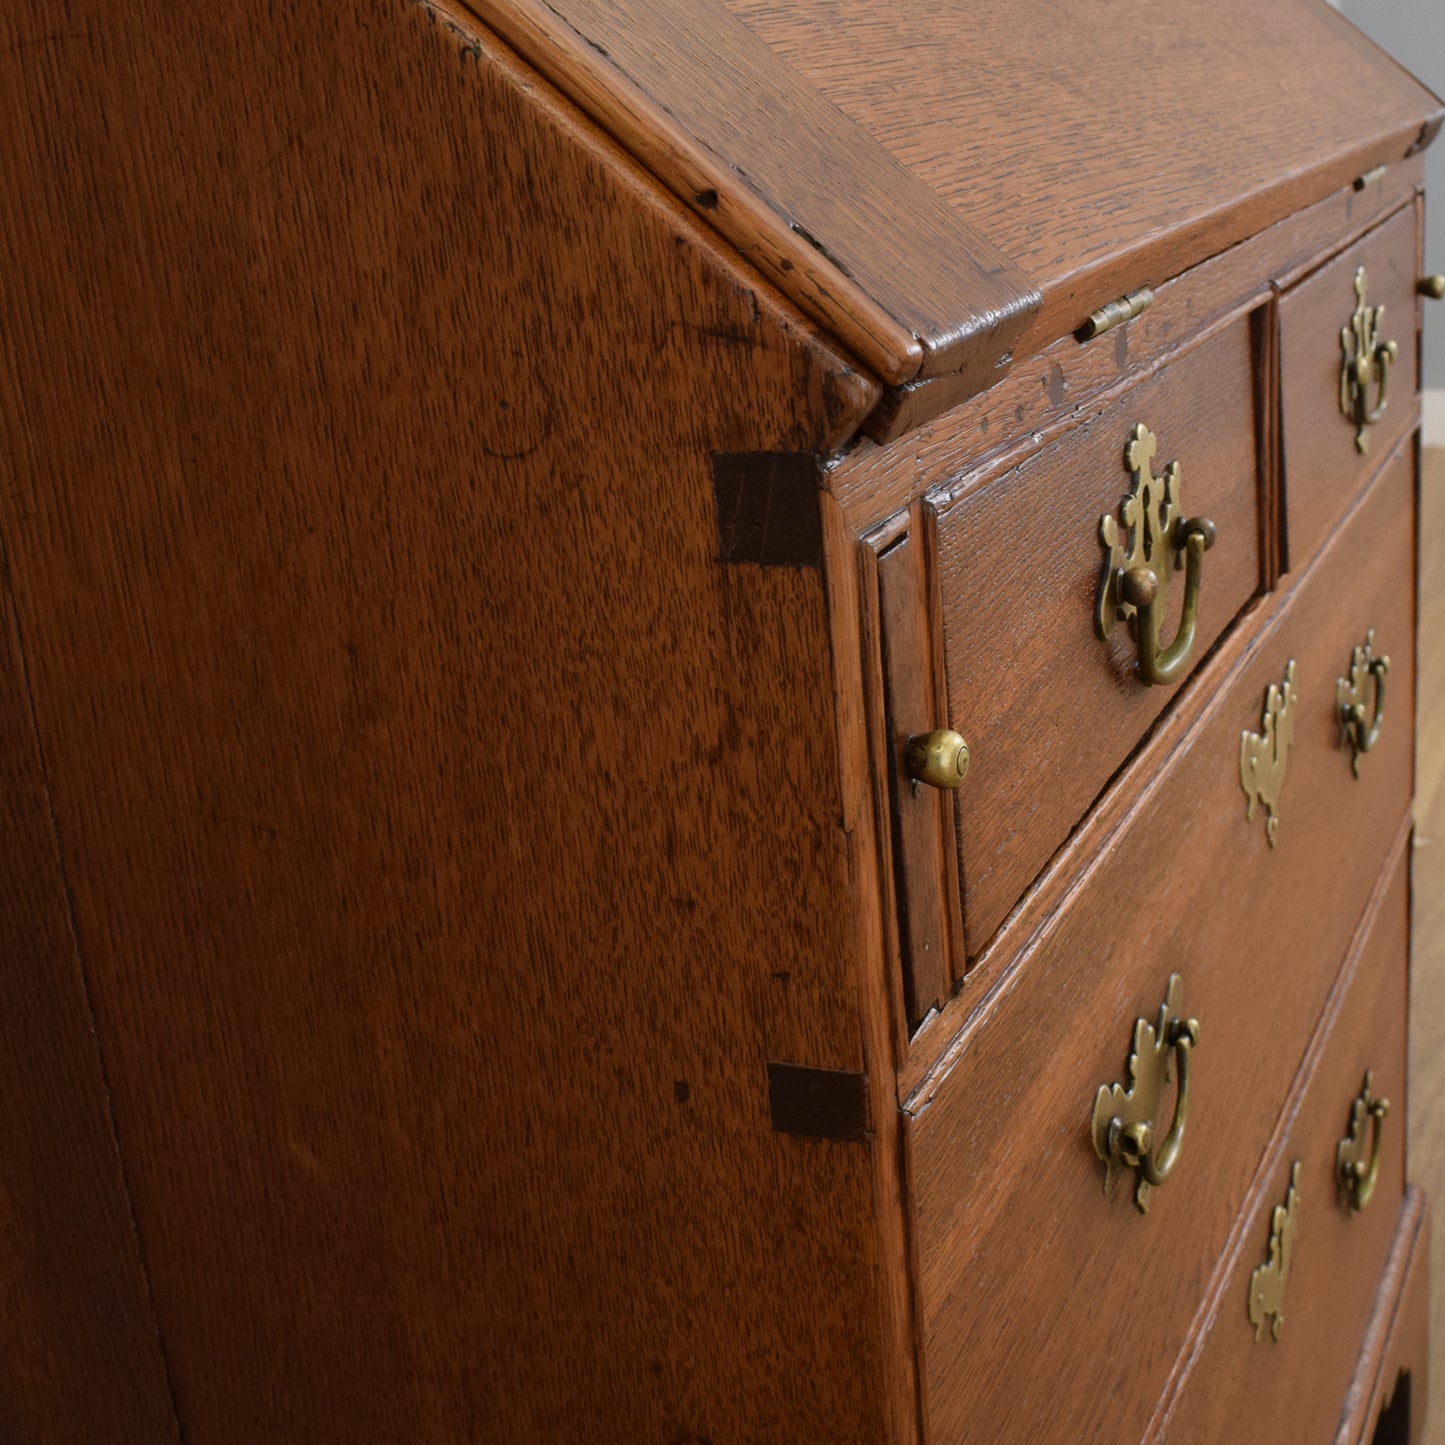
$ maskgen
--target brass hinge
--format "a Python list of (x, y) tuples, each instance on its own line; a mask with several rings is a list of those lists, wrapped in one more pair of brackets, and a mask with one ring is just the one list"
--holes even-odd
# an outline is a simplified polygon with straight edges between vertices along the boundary
[(1153, 301), (1152, 289), (1146, 286), (1137, 289), (1093, 312), (1079, 331), (1081, 340), (1087, 340), (1104, 333), (1142, 313)]

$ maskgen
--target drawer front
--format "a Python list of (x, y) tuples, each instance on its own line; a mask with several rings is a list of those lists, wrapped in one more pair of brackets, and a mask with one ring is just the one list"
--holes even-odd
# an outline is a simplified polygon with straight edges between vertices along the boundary
[[(1340, 992), (1339, 1007), (1315, 1053), (1304, 1096), (1270, 1165), (1227, 1274), (1207, 1336), (1184, 1384), (1159, 1422), (1157, 1436), (1175, 1442), (1326, 1440), (1332, 1437), (1366, 1336), (1372, 1305), (1387, 1262), (1404, 1191), (1406, 990), (1409, 933), (1408, 858), (1399, 859), (1352, 974)], [(1339, 1145), (1356, 1137), (1362, 1164), (1379, 1148), (1374, 1190), (1361, 1210), (1337, 1180)], [(1352, 1116), (1368, 1069), (1372, 1097), (1389, 1101), (1389, 1112), (1379, 1124)], [(1278, 1222), (1274, 1212), (1292, 1201), (1293, 1205)]]
[[(1096, 636), (1096, 610), (1106, 553), (1100, 539), (1101, 517), (1118, 517), (1132, 478), (1125, 451), (1139, 423), (1153, 431), (1158, 443), (1149, 465), (1156, 478), (1178, 461), (1180, 514), (1212, 520), (1217, 540), (1202, 560), (1196, 637), (1189, 666), (1197, 662), (1259, 587), (1259, 495), (1249, 319), (1242, 316), (1014, 471), (939, 512), (937, 534), (949, 725), (966, 739), (972, 759), (957, 811), (966, 952), (976, 955), (1177, 691), (1177, 686), (1147, 684), (1138, 678), (1138, 649), (1125, 623), (1116, 621), (1107, 642)], [(1184, 572), (1174, 572), (1167, 585), (1163, 641), (1174, 639), (1186, 590)]]
[[(1280, 303), (1283, 466), (1288, 564), (1295, 569), (1306, 564), (1384, 456), (1413, 424), (1418, 377), (1416, 288), (1419, 220), (1417, 205), (1410, 205), (1288, 293)], [(1358, 312), (1368, 355), (1393, 340), (1397, 357), (1386, 366), (1386, 402), (1375, 423), (1361, 428), (1341, 404), (1341, 381), (1347, 353), (1341, 333), (1349, 338), (1350, 355), (1360, 348), (1354, 323)], [(1373, 323), (1362, 309), (1355, 278), (1364, 269), (1364, 307), (1384, 307)], [(1365, 402), (1372, 413), (1378, 404), (1379, 379), (1371, 382)]]
[[(1296, 588), (1229, 678), (1204, 677), (1218, 692), (1166, 768), (1148, 758), (1120, 783), (1143, 790), (1134, 813), (1081, 876), (1077, 889), (979, 1011), (938, 1071), (910, 1098), (906, 1125), (915, 1213), (925, 1388), (935, 1439), (1121, 1439), (1139, 1435), (1149, 1419), (1245, 1195), (1381, 864), (1406, 821), (1411, 781), (1413, 465), (1409, 450), (1398, 453), (1314, 571)], [(1151, 1193), (1147, 1215), (1136, 1208), (1131, 1174), (1106, 1191), (1090, 1123), (1099, 1087), (1122, 1082), (1137, 1018), (1154, 1019), (1174, 972), (1182, 976), (1182, 1012), (1197, 1017), (1203, 1036), (1193, 1053), (1188, 1138), (1172, 1179)], [(1355, 778), (1337, 721), (1336, 682), (1368, 627), (1393, 655), (1389, 699), (1397, 699)], [(1248, 818), (1240, 774), (1243, 734), (1261, 732), (1265, 694), (1294, 660), (1297, 696), (1273, 848), (1262, 802)]]

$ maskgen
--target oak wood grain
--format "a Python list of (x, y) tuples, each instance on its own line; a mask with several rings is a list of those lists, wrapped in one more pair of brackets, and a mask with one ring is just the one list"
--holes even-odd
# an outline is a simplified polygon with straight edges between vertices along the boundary
[[(1405, 1188), (1406, 993), (1409, 931), (1409, 850), (1400, 849), (1364, 927), (1369, 929), (1336, 985), (1285, 1112), (1287, 1123), (1274, 1142), (1220, 1275), (1206, 1334), (1190, 1361), (1187, 1376), (1163, 1401), (1145, 1439), (1175, 1442), (1327, 1440), (1335, 1429), (1367, 1337), (1374, 1300), (1385, 1276)], [(1382, 1127), (1379, 1175), (1373, 1196), (1364, 1211), (1353, 1211), (1336, 1178), (1336, 1151), (1367, 1070), (1371, 1071), (1373, 1093), (1392, 1104)], [(1283, 1318), (1277, 1340), (1268, 1322), (1257, 1336), (1247, 1311), (1252, 1273), (1267, 1261), (1273, 1211), (1286, 1197), (1294, 1162), (1300, 1163), (1294, 1249), (1282, 1294)]]
[[(868, 418), (868, 436), (836, 461), (827, 480), (862, 533), (953, 473), (983, 469), (990, 461), (1029, 451), (1073, 425), (1100, 399), (1146, 376), (1208, 328), (1279, 287), (1287, 286), (1413, 199), (1423, 176), (1423, 158), (1418, 156), (1394, 168), (1363, 192), (1347, 187), (1159, 286), (1153, 304), (1136, 319), (1087, 342), (1071, 335), (1020, 361), (1002, 382), (960, 405), (960, 396), (929, 393), (944, 381), (886, 396)], [(910, 432), (903, 447), (886, 445)]]
[(189, 1441), (903, 1438), (916, 1411), (893, 1295), (903, 1284), (895, 1151), (772, 1132), (767, 1063), (889, 1074), (865, 1054), (856, 940), (877, 937), (876, 898), (854, 885), (822, 570), (719, 563), (712, 454), (827, 450), (852, 432), (878, 390), (552, 90), (481, 31), (457, 35), (421, 5), (185, 7), (74, 2), (61, 31), (39, 0), (0, 18), (0, 101), (18, 195), (0, 219), (7, 480), (0, 511), (122, 1146)]
[(935, 608), (928, 564), (935, 547), (920, 509), (913, 530), (880, 555), (877, 564), (887, 728), (886, 757), (903, 978), (908, 1019), (913, 1025), (950, 994), (962, 959), (958, 874), (954, 836), (954, 794), (914, 783), (904, 764), (908, 738), (944, 726), (947, 706), (934, 665)]
[[(1368, 760), (1381, 765), (1355, 781), (1334, 720), (1334, 677), (1363, 614), (1381, 617), (1380, 629), (1408, 638), (1413, 606), (1407, 576), (1413, 472), (1409, 453), (1398, 453), (1331, 548), (1228, 678), (1209, 677), (1210, 702), (1170, 764), (1123, 783), (1138, 809), (1094, 861), (1073, 875), (1068, 904), (1046, 921), (1026, 952), (979, 1003), (966, 1029), (906, 1102), (919, 1247), (928, 1415), (936, 1438), (956, 1438), (967, 1427), (991, 1438), (1074, 1439), (1138, 1434), (1147, 1422), (1191, 1321), (1183, 1312), (1155, 1318), (1146, 1334), (1131, 1327), (1137, 1299), (1198, 1297), (1227, 1238), (1374, 881), (1355, 860), (1384, 858), (1405, 822), (1413, 741), (1408, 708)], [(1136, 1211), (1127, 1186), (1106, 1197), (1086, 1126), (1096, 1088), (1119, 1077), (1135, 1018), (1155, 1014), (1170, 971), (1183, 974), (1185, 1008), (1201, 1022), (1189, 1138), (1179, 1180), (1155, 1191), (1147, 1219)], [(1266, 846), (1262, 816), (1247, 820), (1237, 774), (1240, 731), (1257, 728), (1263, 693), (1297, 658), (1302, 701), (1276, 850)], [(1069, 1239), (1067, 1281), (1039, 1241)], [(1071, 1348), (1081, 1338), (1129, 1345), (1102, 1353)], [(1028, 1328), (969, 1329), (979, 1319), (1029, 1321)], [(1348, 853), (1331, 846), (1339, 835), (1353, 839)]]
[(880, 9), (872, 0), (725, 0), (726, 5), (804, 79), (957, 211), (1039, 286), (1044, 304), (1016, 348), (1021, 357), (1077, 328), (1094, 308), (1142, 284), (1156, 284), (1335, 190), (1377, 163), (1399, 163), (1440, 116), (1440, 102), (1328, 7), (1305, 0), (1264, 5), (1238, 0), (1119, 11), (1107, 4), (1080, 4), (1048, 11), (1048, 39), (1040, 45), (1039, 13), (1029, 0), (1004, 0), (985, 6), (929, 5)]
[(473, 9), (660, 177), (676, 195), (889, 382), (965, 370), (975, 391), (1006, 372), (1012, 343), (1039, 305), (1039, 294), (1025, 275), (872, 136), (816, 91), (746, 26), (713, 0), (470, 0)]
[[(1394, 1445), (1402, 1440), (1414, 1445), (1429, 1445), (1438, 1431), (1428, 1410), (1432, 1357), (1429, 1323), (1431, 1287), (1431, 1211), (1428, 1196), (1418, 1188), (1408, 1188), (1400, 1211), (1390, 1256), (1382, 1276), (1367, 1335), (1334, 1438), (1337, 1445)], [(1389, 1408), (1394, 1427), (1381, 1430), (1382, 1414)]]
[[(3, 555), (0, 550), (0, 936), (0, 1240), (0, 1439), (46, 1445), (89, 1440), (180, 1443), (179, 1431), (110, 1113), (110, 1105), (31, 715), (29, 691)], [(6, 486), (23, 488), (24, 478), (5, 471)]]
[[(1418, 304), (1416, 293), (1418, 236), (1422, 211), (1417, 204), (1408, 208), (1282, 297), (1280, 304), (1282, 459), (1290, 563), (1298, 567), (1316, 551), (1363, 482), (1372, 475), (1378, 458), (1416, 423), (1419, 356), (1415, 341)], [(1379, 423), (1368, 429), (1368, 450), (1362, 455), (1355, 446), (1356, 426), (1340, 409), (1341, 329), (1350, 325), (1357, 301), (1353, 282), (1360, 266), (1367, 270), (1367, 306), (1385, 305), (1381, 339), (1398, 338), (1399, 359), (1389, 370), (1387, 406)]]
[[(1195, 665), (1261, 586), (1261, 488), (1254, 414), (1254, 351), (1248, 319), (1242, 316), (1003, 477), (979, 487), (962, 478), (959, 501), (939, 500), (937, 531), (950, 726), (966, 737), (973, 759), (956, 807), (967, 956), (976, 958), (1027, 887), (1178, 690), (1139, 681), (1137, 648), (1126, 625), (1117, 622), (1107, 644), (1095, 636), (1095, 609), (1104, 556), (1098, 535), (1102, 515), (1116, 516), (1132, 482), (1124, 451), (1137, 423), (1157, 434), (1156, 476), (1178, 460), (1182, 514), (1212, 519), (1219, 538), (1204, 558), (1198, 633), (1192, 655)], [(1183, 576), (1176, 573), (1170, 590), (1164, 639), (1173, 639), (1182, 609)]]

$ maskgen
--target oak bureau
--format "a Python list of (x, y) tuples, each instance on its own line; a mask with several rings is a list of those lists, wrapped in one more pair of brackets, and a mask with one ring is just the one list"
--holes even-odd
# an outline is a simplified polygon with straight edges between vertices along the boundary
[(359, 0), (343, 5), (16, 0), (0, 12), (0, 479), (0, 1102), (0, 1438), (30, 1442), (918, 1442), (1417, 1441), (1427, 1398), (1428, 1211), (1404, 1156), (1421, 309), (1445, 288), (1422, 256), (1422, 161), (1442, 105), (1322, 3), (901, 0)]

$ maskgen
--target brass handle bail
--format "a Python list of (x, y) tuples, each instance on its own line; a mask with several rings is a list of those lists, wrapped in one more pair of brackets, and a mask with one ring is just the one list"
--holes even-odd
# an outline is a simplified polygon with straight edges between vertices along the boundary
[[(1337, 1147), (1336, 1171), (1337, 1181), (1352, 1210), (1357, 1212), (1365, 1209), (1372, 1198), (1378, 1178), (1381, 1149), (1382, 1124), (1389, 1111), (1389, 1100), (1374, 1096), (1372, 1071), (1367, 1069), (1360, 1094), (1352, 1101), (1349, 1128)], [(1365, 1133), (1368, 1126), (1371, 1137), (1369, 1156), (1365, 1157)]]
[[(1337, 705), (1342, 745), (1350, 748), (1353, 775), (1358, 779), (1361, 757), (1373, 750), (1380, 740), (1384, 717), (1385, 681), (1390, 665), (1389, 656), (1374, 654), (1374, 630), (1369, 628), (1363, 645), (1354, 647), (1347, 677), (1337, 679)], [(1367, 725), (1366, 692), (1373, 689), (1373, 716)]]
[(1195, 639), (1203, 555), (1217, 540), (1214, 523), (1200, 517), (1177, 522), (1173, 542), (1185, 557), (1185, 589), (1180, 622), (1173, 642), (1161, 650), (1160, 634), (1163, 626), (1164, 592), (1158, 575), (1147, 565), (1127, 569), (1120, 580), (1120, 591), (1125, 601), (1136, 610), (1135, 626), (1138, 646), (1138, 675), (1149, 684), (1170, 685), (1182, 676), (1189, 661)]
[[(1137, 674), (1146, 684), (1170, 685), (1183, 676), (1190, 661), (1196, 633), (1204, 553), (1215, 544), (1216, 530), (1212, 522), (1202, 517), (1185, 518), (1179, 510), (1180, 464), (1172, 461), (1159, 478), (1151, 472), (1158, 445), (1156, 435), (1141, 423), (1135, 427), (1125, 451), (1125, 465), (1133, 474), (1134, 486), (1121, 505), (1118, 518), (1108, 513), (1100, 519), (1099, 534), (1106, 556), (1096, 611), (1096, 633), (1106, 641), (1116, 620), (1128, 621), (1138, 648)], [(1170, 581), (1182, 553), (1185, 576), (1180, 622), (1173, 641), (1165, 646), (1161, 639)]]
[[(1177, 1164), (1183, 1148), (1189, 1108), (1191, 1056), (1200, 1036), (1198, 1020), (1178, 1016), (1182, 984), (1178, 974), (1172, 975), (1156, 1023), (1140, 1017), (1135, 1023), (1134, 1042), (1126, 1067), (1131, 1086), (1103, 1085), (1096, 1095), (1090, 1132), (1095, 1150), (1105, 1165), (1105, 1191), (1110, 1188), (1114, 1168), (1132, 1168), (1138, 1172), (1134, 1200), (1140, 1212), (1147, 1212), (1150, 1190), (1167, 1182)], [(1164, 1096), (1175, 1060), (1178, 1070), (1174, 1115), (1167, 1132), (1157, 1144)]]
[(1368, 428), (1382, 420), (1386, 409), (1389, 368), (1398, 360), (1399, 350), (1395, 341), (1378, 339), (1385, 312), (1385, 306), (1368, 307), (1365, 300), (1368, 282), (1365, 268), (1361, 265), (1355, 276), (1356, 307), (1349, 323), (1341, 329), (1340, 411), (1356, 426), (1356, 450), (1363, 455), (1369, 450)]

